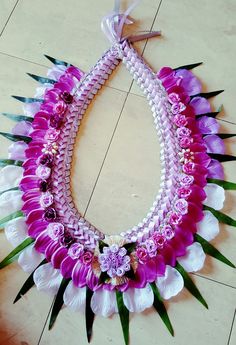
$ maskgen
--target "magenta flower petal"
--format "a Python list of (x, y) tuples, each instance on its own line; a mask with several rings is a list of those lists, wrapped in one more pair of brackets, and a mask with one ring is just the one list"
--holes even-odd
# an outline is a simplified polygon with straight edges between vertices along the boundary
[(174, 75), (174, 73), (173, 69), (172, 69), (169, 67), (164, 67), (162, 68), (161, 68), (157, 75), (161, 80), (169, 76), (170, 75)]
[(76, 76), (77, 81), (78, 79), (79, 81), (84, 74), (84, 72), (80, 70), (80, 69), (73, 66), (71, 66), (67, 68), (66, 72), (73, 75), (75, 78)]
[(191, 218), (195, 221), (193, 222), (198, 222), (202, 220), (204, 216), (202, 209), (195, 204), (191, 202), (190, 201), (188, 208), (189, 212), (188, 213)]
[(207, 152), (212, 153), (224, 154), (225, 152), (225, 147), (224, 142), (219, 136), (215, 135), (208, 135), (203, 138), (203, 139), (205, 143), (207, 148)]
[(51, 261), (51, 258), (55, 251), (59, 248), (59, 244), (55, 241), (52, 241), (52, 243), (48, 245), (48, 246), (45, 251), (45, 256), (48, 261)]
[(210, 104), (208, 100), (202, 97), (194, 97), (190, 102), (191, 107), (194, 109), (195, 115), (198, 115), (206, 113), (211, 112), (211, 108)]
[(30, 224), (35, 221), (39, 219), (42, 219), (44, 212), (45, 211), (41, 209), (37, 209), (32, 211), (28, 214), (28, 215), (26, 219), (26, 223), (29, 224)]
[(52, 242), (51, 238), (47, 235), (47, 231), (46, 230), (40, 234), (36, 239), (34, 246), (37, 251), (41, 253), (44, 253), (49, 244)]
[(39, 209), (40, 207), (39, 199), (37, 198), (32, 198), (34, 199), (30, 199), (23, 204), (22, 211), (26, 213), (27, 214), (32, 211), (36, 209)]
[(224, 179), (224, 170), (222, 164), (218, 161), (214, 159), (212, 159), (208, 167), (208, 176), (206, 177), (211, 178), (220, 179)]
[(45, 231), (48, 223), (44, 221), (40, 220), (36, 220), (29, 225), (28, 230), (28, 235), (33, 238), (35, 238), (39, 236), (39, 234)]
[(199, 129), (202, 134), (211, 134), (218, 133), (220, 125), (219, 124), (216, 119), (206, 116), (202, 116), (198, 121), (197, 119), (198, 127)]
[(200, 81), (197, 78), (191, 71), (184, 69), (179, 69), (181, 70), (177, 70), (175, 74), (176, 76), (181, 78), (182, 80), (180, 84), (180, 85), (188, 95), (194, 95), (200, 93), (202, 88)]
[[(99, 280), (97, 276), (96, 277), (92, 270), (89, 266), (83, 266), (84, 271), (83, 274), (84, 276), (86, 273), (86, 282), (89, 288), (93, 291), (97, 290), (100, 286), (101, 288), (101, 284), (99, 284)], [(88, 272), (87, 270), (88, 268)]]
[(77, 262), (77, 260), (72, 259), (72, 258), (68, 256), (61, 262), (60, 269), (61, 273), (63, 277), (67, 279), (71, 277), (72, 273), (72, 271), (74, 267)]
[(61, 263), (67, 256), (68, 250), (64, 247), (59, 247), (54, 253), (51, 258), (51, 260), (53, 267), (57, 269), (60, 268)]
[(147, 282), (146, 277), (146, 266), (142, 264), (139, 264), (136, 272), (135, 273), (135, 280), (130, 280), (129, 283), (130, 284), (126, 287), (128, 288), (128, 286), (133, 288), (143, 288), (145, 287)]
[(174, 238), (171, 241), (171, 245), (175, 252), (176, 257), (177, 256), (181, 256), (185, 255), (186, 251), (186, 247), (183, 242), (181, 238), (177, 233)]
[(174, 249), (170, 246), (172, 245), (167, 244), (163, 249), (159, 250), (160, 254), (163, 256), (165, 263), (165, 264), (170, 265), (174, 267), (176, 262), (176, 255)]
[(82, 264), (78, 261), (75, 265), (72, 271), (72, 278), (73, 282), (76, 287), (82, 287), (86, 286), (86, 277), (88, 272), (89, 266), (80, 265)]

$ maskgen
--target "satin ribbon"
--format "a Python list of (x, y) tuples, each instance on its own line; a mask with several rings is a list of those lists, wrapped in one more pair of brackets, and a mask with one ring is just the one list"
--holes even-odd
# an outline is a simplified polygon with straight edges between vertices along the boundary
[(112, 44), (124, 42), (122, 41), (127, 40), (130, 42), (136, 42), (145, 39), (161, 35), (161, 31), (154, 31), (141, 34), (137, 35), (129, 35), (124, 37), (122, 36), (123, 32), (123, 28), (125, 24), (129, 25), (134, 23), (134, 21), (128, 18), (129, 15), (134, 8), (139, 4), (141, 0), (137, 0), (132, 3), (127, 9), (124, 13), (119, 13), (120, 9), (120, 0), (115, 0), (114, 8), (112, 12), (107, 15), (103, 17), (101, 24), (102, 30)]

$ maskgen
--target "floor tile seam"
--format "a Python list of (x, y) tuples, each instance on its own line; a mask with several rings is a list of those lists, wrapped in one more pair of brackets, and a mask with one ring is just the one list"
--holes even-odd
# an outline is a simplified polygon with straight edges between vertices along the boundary
[(19, 3), (20, 0), (16, 0), (15, 4), (12, 9), (3, 27), (3, 28), (0, 33), (0, 38), (1, 38), (11, 18), (16, 8), (18, 3)]

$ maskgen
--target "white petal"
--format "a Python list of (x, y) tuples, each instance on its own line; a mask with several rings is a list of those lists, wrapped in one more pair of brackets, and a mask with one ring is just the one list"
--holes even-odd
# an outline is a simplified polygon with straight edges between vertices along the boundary
[(207, 211), (203, 211), (204, 215), (204, 217), (201, 222), (197, 223), (197, 233), (201, 236), (208, 241), (210, 241), (216, 237), (218, 235), (219, 231), (219, 222), (217, 219), (210, 211), (206, 210)]
[(86, 287), (81, 288), (77, 288), (73, 283), (71, 280), (64, 293), (63, 297), (65, 305), (70, 309), (74, 311), (83, 311), (85, 307), (86, 295)]
[(187, 250), (186, 255), (178, 258), (179, 263), (180, 263), (187, 272), (195, 272), (201, 269), (203, 266), (205, 259), (206, 256), (203, 250), (201, 245), (198, 243), (196, 242), (191, 245), (187, 247)]
[(47, 75), (48, 77), (52, 79), (57, 80), (64, 74), (66, 69), (67, 69), (67, 67), (63, 65), (54, 65), (53, 68), (48, 70)]
[(23, 172), (23, 168), (21, 167), (15, 166), (11, 165), (13, 166), (7, 166), (1, 169), (0, 174), (0, 191), (4, 191), (13, 187), (15, 187), (19, 185), (20, 181), (22, 178)]
[(25, 222), (25, 218), (23, 217), (19, 218), (17, 218), (12, 220), (5, 225), (5, 234), (7, 238), (8, 241), (15, 247), (21, 243), (27, 236), (27, 226)]
[(180, 273), (174, 268), (168, 265), (166, 267), (165, 275), (162, 277), (158, 277), (157, 281), (156, 279), (156, 284), (163, 299), (169, 299), (174, 296), (175, 296), (182, 290), (184, 286), (184, 282), (182, 277)]
[(154, 295), (152, 290), (149, 284), (147, 284), (145, 288), (139, 288), (141, 289), (135, 288), (130, 288), (126, 290), (123, 294), (123, 297), (124, 303), (127, 308), (130, 312), (141, 312), (150, 307), (153, 305), (154, 297)]
[(103, 289), (100, 289), (95, 291), (92, 297), (91, 302), (91, 308), (96, 315), (99, 315), (104, 317), (108, 317), (114, 313), (117, 312), (117, 307), (116, 296), (115, 291), (111, 291)]
[(44, 85), (36, 88), (36, 91), (34, 95), (35, 98), (43, 98), (44, 94), (45, 94), (45, 92), (53, 88), (53, 86), (54, 85), (45, 83)]
[(22, 205), (22, 199), (21, 201), (22, 192), (20, 191), (10, 191), (0, 195), (0, 219), (5, 217), (10, 214), (15, 212), (21, 209)]
[(33, 245), (28, 247), (19, 255), (18, 262), (19, 264), (25, 272), (32, 273), (35, 268), (39, 265), (42, 260), (43, 260), (44, 256), (36, 251)]
[(35, 102), (31, 103), (25, 103), (23, 106), (24, 115), (31, 117), (35, 117), (34, 116), (40, 109), (41, 103), (39, 102)]
[(204, 203), (204, 205), (214, 208), (215, 210), (219, 210), (223, 208), (223, 204), (225, 199), (225, 193), (224, 189), (216, 184), (212, 183), (210, 183), (206, 185), (204, 189), (206, 193), (207, 196), (203, 203)]
[(33, 278), (38, 290), (43, 291), (49, 294), (54, 295), (56, 294), (59, 288), (62, 278), (62, 276), (59, 270), (53, 268), (53, 266), (49, 263), (43, 265), (36, 269), (34, 273)]

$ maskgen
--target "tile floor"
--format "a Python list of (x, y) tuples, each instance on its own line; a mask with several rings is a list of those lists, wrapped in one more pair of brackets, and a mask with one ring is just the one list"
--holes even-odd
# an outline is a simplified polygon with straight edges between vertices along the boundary
[[(72, 184), (75, 201), (79, 209), (93, 223), (108, 233), (115, 233), (136, 223), (145, 215), (158, 189), (159, 177), (158, 145), (147, 102), (124, 68), (120, 66), (113, 74), (86, 114), (76, 145)], [(100, 28), (100, 20), (113, 6), (112, 0), (61, 0), (1, 0), (0, 13), (0, 97), (1, 111), (20, 112), (20, 105), (10, 98), (11, 94), (32, 96), (36, 84), (27, 77), (25, 72), (43, 75), (50, 64), (42, 57), (45, 53), (71, 62), (87, 71), (109, 45)], [(143, 0), (131, 15), (138, 19), (132, 30), (162, 29), (163, 38), (137, 43), (136, 47), (155, 70), (164, 65), (176, 66), (200, 61), (205, 61), (195, 72), (204, 82), (204, 91), (224, 88), (225, 92), (212, 101), (213, 109), (224, 103), (224, 111), (220, 115), (222, 131), (236, 132), (235, 102), (236, 80), (235, 58), (236, 52), (235, 0), (178, 0)], [(208, 258), (205, 267), (194, 279), (209, 303), (209, 311), (205, 310), (185, 291), (166, 305), (175, 328), (176, 335), (174, 339), (168, 335), (157, 315), (152, 311), (139, 315), (132, 315), (130, 324), (131, 344), (187, 345), (191, 340), (191, 345), (236, 345), (236, 323), (235, 319), (236, 297), (236, 271)], [(52, 331), (48, 332), (47, 318), (52, 299), (32, 289), (19, 303), (13, 306), (12, 302), (26, 275), (14, 264), (0, 272), (0, 345), (39, 345), (86, 344), (83, 316), (72, 313), (65, 309), (60, 314), (56, 325)], [(118, 318), (113, 316), (113, 320), (96, 318), (92, 344), (124, 344)], [(236, 262), (235, 246), (236, 240), (235, 229), (228, 226), (222, 227), (222, 232), (213, 243), (232, 260)], [(235, 206), (236, 192), (227, 192), (227, 199), (224, 211), (236, 218)], [(226, 176), (228, 180), (236, 181), (234, 163), (225, 163)], [(0, 253), (3, 258), (10, 248), (2, 232), (0, 238)], [(227, 140), (228, 153), (235, 153), (236, 143), (235, 138)], [(0, 156), (5, 157), (7, 153), (7, 140), (1, 139)], [(12, 124), (9, 120), (1, 119), (1, 131), (8, 131)], [(123, 8), (131, 1), (122, 1)]]

